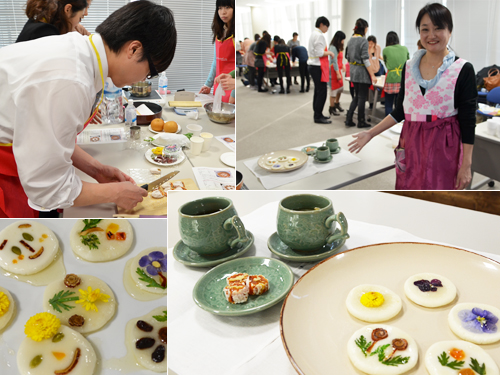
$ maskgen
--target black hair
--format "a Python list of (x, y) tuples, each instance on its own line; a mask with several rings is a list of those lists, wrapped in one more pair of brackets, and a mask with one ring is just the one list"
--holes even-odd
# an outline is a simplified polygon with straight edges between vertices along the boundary
[(273, 40), (275, 43), (279, 43), (279, 42), (281, 38), (277, 35), (275, 35), (273, 39)]
[(271, 42), (271, 38), (270, 34), (266, 32), (265, 35), (263, 32), (263, 35), (260, 41), (264, 41), (266, 43), (267, 47), (270, 47)]
[(319, 28), (320, 24), (322, 24), (328, 27), (330, 26), (330, 22), (329, 21), (326, 17), (322, 16), (316, 20), (315, 27), (318, 28)]
[(286, 41), (284, 39), (280, 39), (279, 42), (280, 45), (286, 45)]
[(254, 40), (257, 41), (260, 39), (260, 35), (259, 34), (255, 34), (254, 36)]
[(441, 28), (447, 28), (451, 33), (453, 29), (453, 22), (451, 13), (448, 8), (438, 3), (434, 3), (425, 5), (420, 11), (417, 17), (415, 26), (419, 33), (420, 31), (420, 26), (422, 19), (425, 14), (428, 14), (433, 24)]
[(365, 29), (369, 26), (367, 21), (361, 18), (359, 18), (356, 22), (355, 24), (354, 33), (360, 35), (364, 36), (365, 34)]
[(69, 19), (64, 10), (66, 5), (71, 5), (71, 17), (73, 17), (75, 13), (80, 11), (88, 7), (88, 4), (86, 0), (28, 0), (26, 4), (26, 14), (28, 18), (35, 20), (35, 22), (45, 22), (54, 25), (59, 31), (61, 35), (72, 31)]
[[(213, 37), (213, 44), (216, 38), (220, 40), (224, 39), (224, 34), (226, 39), (234, 35), (235, 31), (235, 17), (234, 13), (235, 7), (235, 0), (216, 0), (216, 7), (213, 21), (212, 25)], [(220, 7), (231, 7), (233, 10), (233, 14), (232, 18), (230, 22), (231, 24), (229, 29), (225, 34), (224, 29), (225, 24), (219, 16), (218, 11)]]
[(144, 53), (139, 61), (144, 61), (147, 53), (153, 62), (157, 71), (160, 72), (166, 70), (171, 63), (174, 56), (177, 42), (177, 34), (172, 11), (164, 6), (158, 5), (146, 0), (130, 2), (114, 12), (96, 28), (96, 32), (99, 33), (111, 51), (118, 53), (127, 42), (136, 40), (142, 43)]
[(292, 35), (293, 37), (298, 36), (298, 33), (296, 32), (295, 31)]
[(371, 36), (367, 37), (367, 41), (370, 41), (374, 43), (375, 44), (377, 44), (377, 40), (375, 36), (373, 35), (369, 35)]
[(337, 51), (339, 51), (339, 52), (344, 50), (344, 45), (342, 42), (346, 37), (345, 33), (339, 30), (340, 31), (337, 31), (332, 39), (330, 44), (336, 47)]
[(396, 45), (400, 43), (399, 38), (397, 33), (393, 31), (389, 31), (386, 37), (386, 46)]

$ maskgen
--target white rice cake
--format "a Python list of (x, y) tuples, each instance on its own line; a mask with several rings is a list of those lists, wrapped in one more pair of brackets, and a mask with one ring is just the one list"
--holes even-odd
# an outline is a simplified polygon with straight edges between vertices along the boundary
[[(119, 258), (128, 252), (133, 243), (134, 237), (133, 230), (129, 222), (124, 219), (102, 219), (97, 225), (98, 228), (103, 229), (103, 231), (95, 231), (87, 234), (90, 235), (96, 235), (98, 239), (97, 249), (90, 249), (90, 247), (82, 243), (82, 238), (80, 234), (85, 225), (84, 220), (78, 220), (73, 227), (70, 234), (70, 244), (76, 256), (91, 262), (104, 262), (113, 260)], [(116, 230), (114, 239), (108, 239), (108, 229), (113, 229), (111, 232)], [(124, 233), (125, 239), (119, 241), (120, 233)], [(115, 228), (117, 224), (118, 229)]]
[[(76, 314), (84, 317), (84, 323), (82, 327), (71, 326), (71, 328), (80, 333), (85, 334), (96, 331), (103, 327), (114, 315), (116, 311), (117, 303), (112, 290), (104, 281), (94, 276), (79, 274), (81, 281), (78, 286), (71, 288), (65, 285), (63, 280), (57, 281), (50, 284), (46, 287), (43, 297), (43, 306), (44, 310), (53, 314), (59, 318), (62, 325), (70, 326), (68, 321), (70, 317)], [(72, 306), (68, 311), (60, 307), (61, 312), (56, 311), (48, 301), (61, 291), (75, 292), (67, 297), (81, 297), (80, 288), (87, 293), (89, 285), (93, 290), (99, 289), (101, 293), (109, 295), (108, 302), (98, 301), (95, 302), (98, 311), (91, 310), (87, 311), (82, 303), (77, 303), (74, 301), (63, 302), (68, 306)]]
[[(131, 276), (135, 283), (138, 288), (147, 292), (158, 294), (167, 294), (167, 288), (163, 289), (158, 287), (147, 287), (148, 283), (139, 279), (141, 276), (137, 272), (137, 267), (144, 271), (147, 275), (153, 279), (161, 286), (161, 280), (160, 276), (154, 276), (149, 274), (146, 267), (141, 267), (139, 264), (140, 259), (145, 256), (147, 256), (152, 252), (162, 252), (166, 258), (167, 251), (167, 247), (153, 247), (142, 251), (134, 258), (130, 265), (130, 272)], [(167, 272), (162, 272), (163, 276), (167, 277)]]
[[(166, 321), (162, 322), (152, 317), (155, 316), (162, 316), (164, 315), (163, 311), (167, 311), (167, 306), (159, 306), (147, 314), (141, 317), (133, 319), (127, 323), (125, 337), (128, 347), (133, 347), (133, 352), (137, 363), (149, 370), (159, 373), (167, 373), (167, 352), (166, 335), (167, 323)], [(150, 348), (139, 349), (136, 347), (136, 343), (143, 338), (154, 339), (154, 343)], [(138, 328), (137, 322), (141, 320), (153, 328), (151, 331), (147, 332)], [(164, 360), (158, 361), (161, 357), (161, 351), (164, 350)], [(157, 350), (156, 359), (158, 362), (153, 361), (153, 354)]]
[(58, 239), (52, 231), (44, 225), (34, 221), (24, 220), (13, 223), (0, 231), (0, 267), (9, 272), (19, 275), (31, 275), (39, 272), (48, 267), (56, 258), (59, 247)]
[[(21, 375), (44, 374), (53, 374), (57, 371), (69, 368), (79, 350), (80, 355), (78, 361), (74, 367), (69, 373), (71, 375), (92, 375), (95, 370), (97, 360), (95, 352), (91, 344), (79, 333), (65, 326), (61, 326), (59, 330), (64, 336), (59, 342), (53, 342), (51, 338), (37, 342), (28, 337), (23, 340), (19, 348), (17, 356), (17, 363), (19, 371)], [(34, 357), (42, 355), (42, 362), (34, 369), (29, 366)], [(58, 360), (54, 353), (58, 353), (59, 357), (65, 357)]]
[(0, 287), (0, 293), (4, 293), (4, 294), (7, 298), (9, 302), (9, 305), (6, 312), (3, 313), (3, 315), (0, 315), (0, 331), (6, 327), (12, 319), (14, 315), (15, 309), (15, 302), (12, 296), (9, 292), (9, 291), (2, 287)]

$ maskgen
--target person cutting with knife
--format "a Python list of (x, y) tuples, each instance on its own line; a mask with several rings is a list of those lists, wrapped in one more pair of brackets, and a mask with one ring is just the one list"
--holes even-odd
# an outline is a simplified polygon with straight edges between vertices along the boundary
[[(177, 36), (172, 12), (167, 8), (148, 1), (140, 1), (127, 4), (112, 14), (95, 30), (99, 33), (87, 37), (74, 32), (6, 46), (0, 50), (0, 158), (0, 217), (38, 217), (38, 211), (113, 202), (124, 209), (131, 209), (147, 195), (146, 191), (135, 185), (133, 179), (114, 167), (102, 164), (75, 144), (76, 136), (96, 113), (102, 98), (104, 79), (109, 76), (118, 87), (152, 77), (169, 66), (174, 56)], [(98, 183), (83, 182), (76, 174), (76, 167), (95, 179)]]

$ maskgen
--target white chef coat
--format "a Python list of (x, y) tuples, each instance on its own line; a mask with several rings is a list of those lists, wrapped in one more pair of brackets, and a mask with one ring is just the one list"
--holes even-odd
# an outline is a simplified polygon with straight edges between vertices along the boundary
[[(88, 37), (75, 32), (71, 32), (60, 36), (51, 36), (14, 44), (0, 49), (0, 143), (12, 143), (20, 180), (28, 199), (29, 206), (37, 210), (43, 210), (70, 207), (82, 190), (82, 182), (76, 174), (71, 158), (75, 149), (77, 133), (82, 131), (83, 126), (100, 96), (100, 91), (103, 87), (96, 55)], [(100, 56), (104, 79), (108, 73), (106, 54), (102, 39), (97, 33), (92, 38)]]
[(315, 28), (310, 37), (308, 47), (308, 52), (309, 56), (308, 65), (315, 65), (320, 66), (321, 64), (319, 58), (323, 56), (327, 43), (326, 39), (323, 32), (319, 28)]

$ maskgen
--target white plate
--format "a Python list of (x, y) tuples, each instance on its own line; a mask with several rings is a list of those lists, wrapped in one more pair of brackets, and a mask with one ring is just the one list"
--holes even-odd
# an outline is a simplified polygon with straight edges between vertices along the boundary
[[(116, 375), (127, 371), (118, 372), (108, 368), (108, 362), (114, 358), (122, 358), (126, 355), (125, 338), (125, 327), (128, 321), (141, 316), (159, 306), (167, 306), (167, 296), (151, 301), (138, 301), (132, 298), (125, 290), (123, 283), (123, 274), (126, 262), (143, 250), (153, 247), (164, 246), (167, 242), (167, 233), (164, 220), (128, 219), (134, 229), (134, 243), (129, 251), (121, 258), (110, 262), (92, 263), (76, 259), (71, 249), (69, 234), (77, 219), (41, 219), (40, 221), (54, 232), (60, 241), (60, 247), (63, 251), (63, 261), (67, 273), (86, 274), (98, 277), (107, 283), (113, 291), (118, 302), (116, 314), (102, 329), (89, 335), (88, 339), (98, 354), (99, 360), (94, 374), (107, 375)], [(30, 317), (43, 310), (43, 293), (45, 287), (35, 287), (0, 274), (1, 285), (14, 296), (16, 304), (16, 315), (2, 333), (2, 337), (0, 341), (0, 374), (5, 375), (19, 375), (16, 358), (17, 353), (22, 340), (26, 337), (24, 333), (24, 325)], [(145, 369), (134, 368), (130, 373), (136, 375), (151, 375), (155, 373)], [(2, 219), (0, 223), (0, 230), (21, 219)], [(29, 219), (36, 221), (40, 219)]]
[[(161, 132), (155, 131), (151, 128), (151, 124), (150, 126), (149, 124), (148, 129), (152, 132), (157, 134), (162, 133), (166, 133), (162, 131)], [(178, 124), (178, 128), (176, 132), (177, 134), (181, 132), (182, 128), (181, 128), (180, 124)]]
[(180, 164), (185, 158), (185, 156), (184, 152), (181, 152), (179, 157), (176, 162), (167, 164), (160, 163), (155, 161), (151, 158), (152, 153), (151, 149), (150, 149), (146, 151), (145, 156), (147, 160), (151, 163), (159, 166), (168, 167), (178, 164)]
[[(308, 159), (308, 155), (304, 152), (295, 150), (284, 150), (280, 151), (272, 152), (261, 156), (258, 160), (258, 165), (262, 168), (268, 171), (273, 172), (288, 172), (297, 169), (301, 167), (306, 163)], [(293, 162), (296, 165), (288, 169), (284, 167), (280, 169), (274, 169), (271, 164), (267, 163), (279, 158), (281, 157), (296, 158), (297, 160)]]
[(236, 157), (234, 152), (228, 152), (220, 155), (220, 158), (221, 162), (231, 167), (235, 167), (235, 157)]
[(391, 131), (397, 134), (401, 134), (402, 130), (402, 126), (404, 125), (401, 124), (396, 124), (390, 128), (388, 129)]
[[(458, 303), (467, 302), (488, 303), (500, 308), (500, 301), (492, 295), (493, 288), (500, 284), (500, 263), (468, 251), (439, 245), (419, 243), (388, 243), (362, 247), (341, 253), (325, 260), (314, 267), (298, 280), (286, 298), (282, 309), (280, 321), (281, 336), (287, 355), (298, 373), (305, 375), (332, 374), (332, 368), (338, 374), (361, 374), (351, 363), (347, 354), (347, 342), (355, 331), (368, 324), (353, 317), (348, 313), (345, 303), (347, 295), (352, 288), (361, 284), (372, 284), (385, 286), (400, 296), (403, 302), (402, 311), (395, 317), (384, 323), (395, 326), (408, 333), (418, 343), (420, 359), (417, 365), (410, 373), (414, 375), (427, 375), (423, 358), (425, 352), (434, 342), (458, 339), (448, 327), (448, 313)], [(434, 309), (417, 306), (404, 295), (404, 282), (412, 275), (425, 272), (437, 273), (451, 280), (457, 288), (457, 298), (448, 305)], [(500, 345), (495, 344), (481, 347), (493, 358), (500, 358)]]

